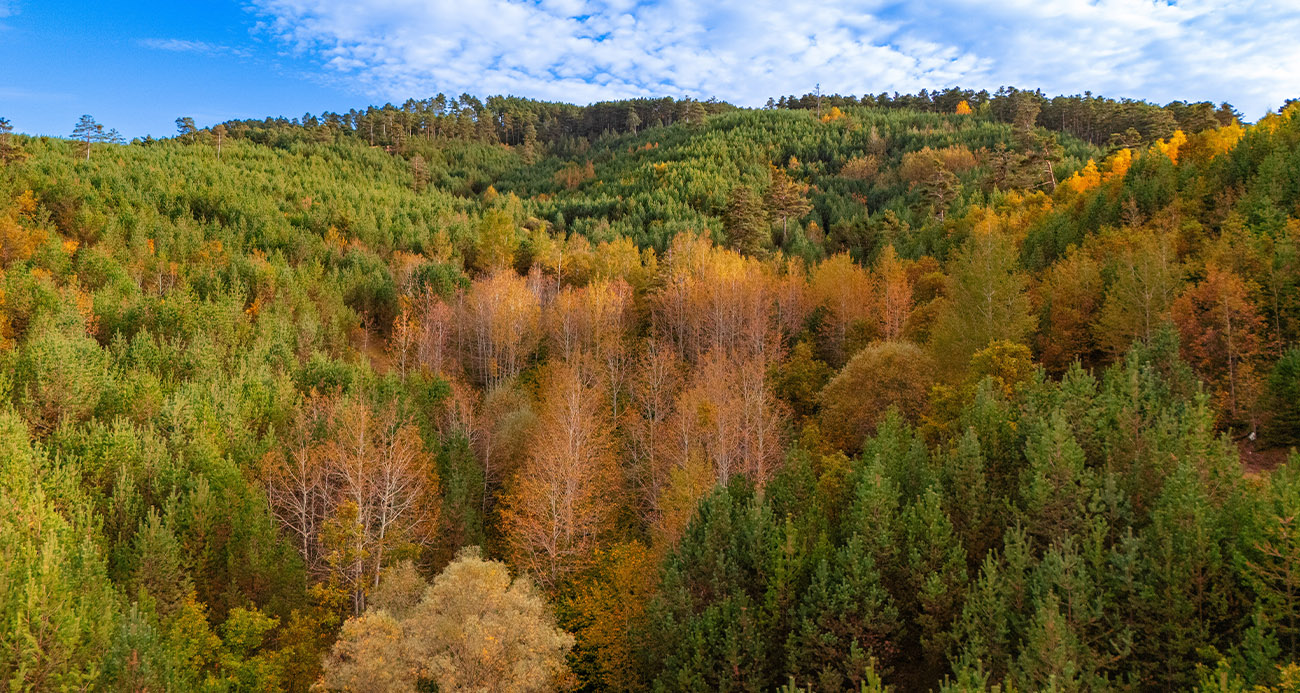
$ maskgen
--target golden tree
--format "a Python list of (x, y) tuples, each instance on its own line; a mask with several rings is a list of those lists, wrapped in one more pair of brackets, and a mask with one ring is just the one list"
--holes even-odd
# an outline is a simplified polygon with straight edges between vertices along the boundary
[(1180, 333), (1180, 343), (1183, 356), (1206, 381), (1218, 407), (1228, 422), (1240, 422), (1250, 417), (1258, 388), (1255, 361), (1262, 348), (1260, 336), (1265, 324), (1248, 297), (1248, 288), (1243, 280), (1232, 272), (1212, 264), (1207, 267), (1205, 279), (1187, 289), (1172, 303), (1171, 313)]
[(398, 416), (391, 406), (376, 414), (363, 402), (331, 396), (314, 396), (304, 404), (288, 436), (287, 450), (270, 452), (263, 462), (263, 473), (273, 513), (293, 538), (312, 574), (349, 593), (355, 614), (363, 612), (367, 592), (377, 584), (382, 567), (432, 544), (439, 519), (438, 477), (416, 427)]
[(933, 364), (920, 348), (905, 341), (875, 342), (855, 354), (841, 371), (829, 382), (820, 395), (820, 428), (827, 441), (850, 454), (857, 454), (867, 436), (871, 435), (890, 407), (897, 407), (906, 419), (916, 422), (926, 403), (933, 376)]
[(608, 529), (619, 488), (612, 441), (612, 426), (601, 389), (583, 383), (577, 368), (571, 364), (557, 363), (550, 366), (544, 385), (541, 409), (530, 450), (512, 480), (501, 506), (502, 524), (514, 563), (547, 585), (552, 585), (586, 564)]
[(840, 253), (829, 258), (815, 267), (810, 277), (809, 294), (814, 304), (824, 308), (826, 312), (822, 325), (822, 343), (829, 360), (837, 364), (843, 363), (849, 356), (850, 338), (856, 331), (874, 331), (878, 314), (875, 285), (869, 272), (855, 263), (847, 253)]
[(902, 338), (904, 329), (912, 310), (913, 286), (904, 263), (899, 260), (893, 246), (888, 244), (882, 251), (874, 269), (875, 283), (879, 288), (880, 334), (886, 340), (898, 340)]
[(683, 366), (675, 351), (654, 340), (649, 340), (637, 360), (629, 386), (630, 406), (620, 427), (625, 436), (628, 456), (631, 462), (628, 475), (642, 519), (648, 524), (652, 521), (660, 493), (668, 482), (671, 468), (670, 437), (670, 422), (674, 402), (682, 386)]
[(417, 577), (391, 591), (400, 598), (382, 601), (365, 614), (348, 620), (324, 665), (324, 685), (332, 690), (413, 692), (426, 681), (445, 691), (473, 690), (488, 693), (539, 693), (561, 688), (569, 678), (564, 658), (574, 642), (572, 636), (556, 628), (549, 604), (525, 576), (513, 580), (503, 563), (482, 559), (476, 546), (462, 551), (427, 587)]
[(457, 341), (460, 345), (461, 361), (468, 375), (476, 382), (489, 388), (497, 386), (518, 374), (538, 344), (541, 335), (540, 324), (541, 309), (540, 300), (525, 279), (510, 270), (503, 270), (473, 282), (469, 290), (460, 295), (456, 309)]

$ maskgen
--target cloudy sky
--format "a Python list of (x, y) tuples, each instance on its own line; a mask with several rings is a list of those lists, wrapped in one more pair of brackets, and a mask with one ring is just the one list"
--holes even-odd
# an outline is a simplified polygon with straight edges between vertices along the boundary
[(1176, 99), (1230, 101), (1252, 120), (1300, 93), (1300, 3), (1295, 0), (934, 0), (914, 3), (877, 0), (711, 0), (707, 2), (614, 0), (239, 0), (187, 3), (0, 0), (0, 112), (23, 131), (61, 135), (85, 112), (129, 135), (170, 134), (176, 115), (193, 115), (202, 125), (230, 118), (338, 110), (438, 93), (511, 94), (582, 103), (611, 98), (657, 95), (715, 97), (744, 105), (761, 105), (770, 96), (809, 92), (820, 82), (823, 91), (856, 94), (958, 86), (993, 89), (1005, 84), (1059, 93), (1093, 93), (1166, 102)]

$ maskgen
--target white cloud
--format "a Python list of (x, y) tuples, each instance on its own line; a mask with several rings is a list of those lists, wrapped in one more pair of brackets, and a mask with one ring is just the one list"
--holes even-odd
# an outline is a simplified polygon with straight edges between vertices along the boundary
[(400, 100), (435, 92), (506, 93), (577, 102), (645, 95), (715, 96), (741, 104), (760, 104), (770, 96), (808, 92), (819, 81), (825, 91), (862, 94), (960, 85), (978, 88), (1009, 84), (1057, 93), (1093, 92), (1118, 97), (1231, 101), (1253, 118), (1300, 92), (1300, 12), (1287, 0), (1051, 0), (937, 0), (907, 4), (883, 0), (823, 0), (811, 3), (774, 0), (659, 0), (250, 0), (263, 19), (262, 28), (377, 97)]
[(147, 48), (171, 52), (192, 53), (203, 55), (231, 55), (239, 57), (247, 57), (251, 54), (246, 49), (238, 49), (223, 45), (175, 38), (165, 39), (152, 38), (139, 40), (139, 44)]

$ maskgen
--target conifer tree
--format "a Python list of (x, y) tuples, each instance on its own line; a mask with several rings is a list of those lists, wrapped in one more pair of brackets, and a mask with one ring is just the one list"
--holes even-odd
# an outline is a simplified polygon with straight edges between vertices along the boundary
[(0, 117), (0, 164), (6, 164), (14, 158), (17, 148), (12, 142), (14, 129), (10, 121), (6, 118)]
[(943, 509), (939, 493), (931, 488), (906, 511), (903, 519), (908, 577), (907, 597), (900, 597), (912, 624), (913, 636), (920, 645), (924, 665), (936, 680), (946, 666), (945, 658), (951, 647), (950, 630), (961, 609), (967, 587), (966, 555), (952, 525)]
[(727, 246), (739, 252), (749, 255), (757, 255), (765, 249), (769, 241), (769, 226), (761, 201), (748, 186), (740, 185), (733, 188), (730, 193), (723, 219)]
[(870, 551), (860, 535), (855, 534), (829, 558), (823, 557), (813, 570), (810, 584), (800, 604), (798, 615), (786, 646), (787, 670), (800, 684), (815, 684), (816, 690), (842, 690), (855, 688), (866, 681), (871, 671), (887, 675), (888, 668), (874, 669), (872, 661), (889, 662), (894, 660), (898, 627), (898, 615), (891, 596), (884, 588)]
[(1285, 446), (1300, 446), (1300, 349), (1293, 349), (1286, 352), (1274, 365), (1268, 378), (1266, 398), (1268, 417), (1265, 427), (1265, 437), (1274, 444)]
[(786, 170), (775, 166), (769, 166), (769, 184), (763, 198), (770, 217), (781, 220), (782, 227), (781, 246), (785, 247), (789, 240), (788, 228), (790, 219), (798, 220), (812, 210), (812, 206), (806, 199), (809, 186), (790, 177)]
[(183, 142), (192, 143), (197, 135), (198, 129), (193, 118), (186, 116), (176, 118), (175, 123), (177, 128), (178, 136)]
[(81, 142), (83, 147), (85, 160), (89, 160), (92, 144), (106, 141), (107, 135), (102, 124), (97, 123), (91, 115), (82, 115), (72, 133), (72, 138)]

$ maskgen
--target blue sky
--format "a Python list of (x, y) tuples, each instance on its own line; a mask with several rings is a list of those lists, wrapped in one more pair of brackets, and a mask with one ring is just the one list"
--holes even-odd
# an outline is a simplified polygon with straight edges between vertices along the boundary
[(1083, 92), (1167, 102), (1173, 99), (1231, 101), (1251, 120), (1300, 93), (1300, 3), (1295, 0), (932, 0), (920, 4), (879, 0), (710, 0), (276, 0), (91, 2), (59, 0), (0, 0), (0, 112), (22, 132), (65, 136), (83, 112), (129, 136), (173, 134), (177, 115), (194, 116), (201, 126), (228, 119), (338, 110), (438, 93), (511, 94), (581, 103), (610, 98), (661, 95), (719, 98), (745, 105), (761, 105), (769, 96), (810, 91), (819, 81), (826, 92), (859, 93), (959, 86), (991, 89), (1003, 84), (1041, 88), (1050, 94)]

